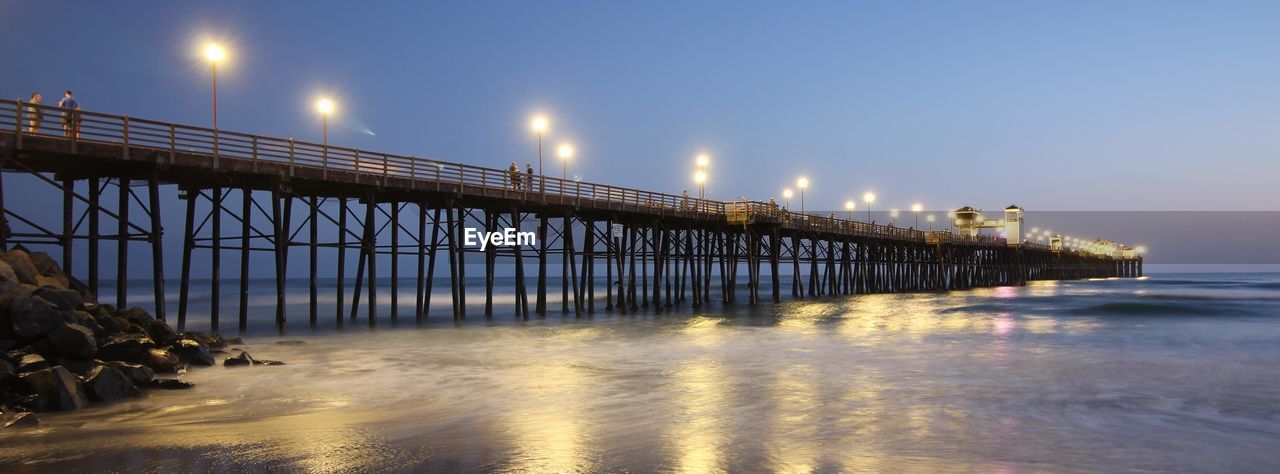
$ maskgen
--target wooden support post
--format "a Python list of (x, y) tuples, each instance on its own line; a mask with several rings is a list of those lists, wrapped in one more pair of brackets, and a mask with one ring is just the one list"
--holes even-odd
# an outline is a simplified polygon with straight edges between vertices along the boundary
[(308, 267), (309, 275), (308, 281), (309, 291), (309, 324), (312, 329), (316, 329), (318, 322), (318, 208), (318, 196), (312, 195), (308, 201), (308, 248), (309, 252), (308, 257), (309, 263)]
[(64, 178), (62, 183), (63, 199), (62, 226), (62, 235), (59, 240), (62, 250), (62, 268), (65, 275), (72, 275), (72, 255), (73, 247), (74, 229), (72, 221), (73, 215), (74, 191), (75, 183), (74, 179), (68, 178)]
[[(515, 297), (516, 315), (527, 321), (529, 316), (528, 300), (523, 261), (523, 245), (516, 245), (514, 248), (515, 264)], [(511, 226), (519, 231), (522, 227), (522, 218), (517, 206), (511, 206)]]
[(547, 274), (546, 267), (548, 256), (548, 245), (547, 241), (548, 231), (548, 220), (544, 215), (540, 215), (538, 235), (539, 248), (538, 257), (539, 261), (538, 266), (538, 275), (537, 292), (536, 309), (538, 316), (545, 316), (547, 309), (546, 299), (547, 291)]
[(391, 322), (394, 327), (398, 323), (399, 275), (399, 236), (400, 232), (399, 217), (401, 210), (401, 203), (395, 200), (390, 203), (391, 210), (390, 219), (391, 240), (390, 263), (390, 298)]
[[(155, 317), (163, 321), (166, 317), (165, 288), (163, 258), (163, 228), (161, 222), (161, 209), (158, 179), (153, 176), (148, 183), (150, 215), (150, 234), (149, 238), (152, 249), (153, 285), (155, 303)], [(68, 261), (71, 255), (68, 251), (67, 255)]]
[(433, 288), (436, 259), (439, 242), (440, 220), (440, 214), (441, 210), (437, 208), (434, 211), (432, 219), (432, 226), (433, 226), (428, 256), (427, 273), (425, 283), (423, 303), (419, 312), (421, 315), (419, 322), (425, 322), (429, 314), (430, 304)]
[(242, 189), (241, 228), (240, 271), (238, 313), (238, 330), (242, 333), (247, 330), (249, 279), (250, 245), (252, 210), (252, 190), (246, 187)]
[[(198, 190), (185, 190), (186, 207), (184, 233), (184, 242), (183, 246), (178, 307), (178, 317), (177, 330), (180, 332), (185, 330), (186, 315), (189, 302), (190, 265), (194, 246), (194, 217), (196, 200), (200, 194)], [(91, 249), (96, 248), (96, 242), (92, 242)]]
[(117, 212), (118, 220), (117, 252), (116, 297), (116, 306), (121, 309), (128, 308), (127, 297), (127, 278), (128, 248), (129, 234), (128, 229), (130, 204), (129, 199), (129, 179), (119, 179), (118, 184), (118, 208)]
[(220, 261), (221, 239), (222, 188), (216, 187), (212, 189), (211, 207), (211, 234), (210, 246), (211, 250), (210, 257), (210, 274), (210, 326), (213, 333), (219, 333), (220, 299)]
[[(88, 284), (91, 293), (96, 297), (99, 293), (99, 246), (100, 230), (99, 226), (101, 210), (100, 203), (100, 186), (98, 178), (88, 178), (89, 192), (88, 221)], [(5, 232), (1, 228), (0, 233)]]
[(456, 232), (454, 216), (455, 209), (453, 208), (452, 201), (448, 201), (445, 208), (447, 225), (448, 229), (447, 236), (448, 264), (449, 262), (453, 312), (453, 319), (456, 321), (461, 319), (461, 314), (459, 297), (458, 272), (458, 264), (457, 260), (458, 252), (457, 232)]
[(279, 183), (272, 191), (272, 215), (274, 235), (275, 273), (276, 295), (276, 312), (275, 319), (277, 329), (282, 335), (285, 331), (286, 321), (286, 310), (285, 285), (288, 224), (281, 212), (282, 199), (287, 199), (286, 195), (281, 192)]
[(456, 233), (457, 231), (458, 273), (458, 298), (459, 302), (458, 309), (460, 319), (466, 319), (466, 272), (465, 261), (466, 251), (464, 235), (465, 223), (467, 214), (464, 206), (460, 202), (457, 209), (458, 216)]
[(370, 327), (377, 327), (377, 276), (376, 267), (377, 255), (376, 208), (378, 204), (374, 195), (369, 193), (366, 203), (364, 246), (366, 248), (368, 272), (367, 295), (368, 305), (367, 322)]
[(424, 203), (420, 201), (417, 205), (418, 228), (416, 238), (418, 244), (417, 267), (417, 271), (415, 289), (415, 321), (418, 325), (422, 323), (425, 315), (424, 308), (424, 290), (426, 243), (427, 234), (425, 225), (427, 217)]
[(346, 242), (347, 232), (348, 198), (341, 195), (338, 199), (339, 204), (337, 253), (336, 272), (336, 306), (335, 316), (337, 328), (342, 328), (344, 323), (345, 275), (345, 265), (347, 241)]
[(573, 232), (572, 217), (567, 212), (564, 221), (564, 235), (561, 237), (566, 258), (565, 262), (570, 273), (569, 278), (569, 282), (572, 286), (572, 296), (575, 315), (581, 315), (582, 310), (582, 306), (580, 290), (577, 279), (576, 256), (576, 250), (573, 237)]

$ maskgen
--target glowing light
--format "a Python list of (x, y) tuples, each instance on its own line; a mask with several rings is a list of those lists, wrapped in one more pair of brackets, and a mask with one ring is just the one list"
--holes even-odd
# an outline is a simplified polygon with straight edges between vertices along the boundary
[(797, 186), (801, 189), (807, 188), (809, 185), (809, 181), (806, 177), (802, 177), (797, 180)]
[(922, 204), (918, 203), (914, 203), (911, 208), (912, 212), (921, 212), (923, 209)]
[(707, 167), (709, 164), (709, 159), (708, 155), (704, 154), (699, 154), (695, 160), (698, 167)]
[(899, 217), (899, 210), (897, 209), (891, 209), (890, 213), (890, 217), (895, 218)]
[(215, 44), (208, 44), (204, 50), (205, 55), (207, 59), (213, 62), (217, 62), (222, 60), (225, 56), (225, 52), (219, 45)]
[(535, 116), (531, 121), (530, 126), (533, 131), (538, 133), (542, 133), (546, 132), (549, 127), (549, 123), (548, 119), (543, 116)]
[(705, 182), (707, 177), (706, 173), (702, 171), (697, 171), (694, 175), (695, 182), (701, 184)]
[(847, 200), (845, 204), (845, 208), (848, 210), (853, 210), (855, 207), (855, 202), (852, 200)]
[(873, 192), (868, 192), (864, 194), (863, 198), (864, 202), (868, 203), (868, 204), (872, 203), (876, 200), (876, 196)]
[(567, 160), (573, 157), (575, 150), (573, 146), (569, 144), (561, 144), (558, 148), (558, 154), (562, 159)]
[(331, 114), (334, 111), (335, 107), (334, 103), (330, 99), (326, 98), (322, 98), (317, 101), (316, 106), (317, 111), (325, 115)]
[(787, 199), (789, 199), (793, 197), (793, 193), (791, 189), (788, 188), (783, 190), (783, 197)]
[(935, 218), (936, 217), (932, 214), (928, 214), (926, 217), (926, 221), (929, 222), (934, 222)]
[(1139, 254), (1143, 254), (1147, 252), (1147, 248), (1144, 246), (1139, 246), (1135, 248), (1135, 251)]

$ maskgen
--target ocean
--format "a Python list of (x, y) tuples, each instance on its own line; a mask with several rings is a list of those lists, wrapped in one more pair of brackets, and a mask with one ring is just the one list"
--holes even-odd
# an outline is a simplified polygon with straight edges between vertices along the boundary
[[(274, 333), (272, 283), (255, 281), (251, 297), (252, 330), (240, 347), (257, 357), (284, 360), (287, 366), (193, 369), (184, 377), (197, 385), (190, 391), (151, 391), (142, 399), (69, 413), (43, 414), (40, 429), (0, 431), (0, 471), (141, 471), (277, 470), (290, 471), (681, 472), (829, 472), (842, 471), (944, 472), (1278, 472), (1280, 462), (1280, 273), (1168, 273), (1133, 279), (1070, 281), (936, 293), (850, 296), (626, 314), (604, 311), (603, 293), (592, 318), (561, 314), (555, 287), (549, 316), (520, 322), (511, 316), (509, 285), (501, 288), (498, 313), (489, 320), (482, 315), (483, 286), (469, 283), (469, 319), (456, 323), (448, 317), (448, 286), (432, 298), (435, 310), (422, 328), (412, 324), (413, 283), (404, 283), (400, 325), (369, 329), (363, 317), (346, 331), (333, 331), (334, 297), (321, 293), (321, 330), (307, 330), (305, 282), (290, 281), (289, 334)], [(222, 330), (235, 331), (236, 282), (223, 283)], [(192, 308), (193, 329), (208, 311), (207, 281), (193, 290), (206, 296)], [(134, 285), (129, 298), (145, 302), (149, 289)]]

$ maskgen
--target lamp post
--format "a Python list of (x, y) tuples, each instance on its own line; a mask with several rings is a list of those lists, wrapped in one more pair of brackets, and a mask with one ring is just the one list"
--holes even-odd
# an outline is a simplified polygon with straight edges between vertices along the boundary
[(929, 214), (927, 215), (926, 216), (926, 220), (928, 224), (929, 228), (929, 231), (932, 232), (932, 223), (934, 222), (935, 218), (933, 214)]
[[(700, 202), (705, 199), (703, 190), (704, 188), (704, 184), (707, 178), (705, 171), (699, 170), (695, 172), (694, 177), (695, 182), (699, 185), (699, 198)], [(701, 202), (699, 204), (701, 207)]]
[(914, 215), (913, 218), (914, 222), (913, 225), (913, 229), (919, 228), (918, 227), (919, 213), (923, 210), (922, 204), (918, 203), (913, 204), (911, 209)]
[(871, 192), (866, 192), (863, 197), (864, 202), (867, 204), (867, 210), (868, 222), (872, 222), (871, 214), (872, 210), (872, 205), (876, 199), (876, 195)]
[(800, 191), (801, 215), (805, 214), (804, 190), (809, 186), (809, 182), (806, 177), (802, 177), (797, 180), (797, 186)]
[(891, 209), (890, 214), (890, 225), (896, 225), (896, 220), (899, 216), (899, 210), (897, 209)]
[(543, 172), (542, 149), (542, 141), (543, 135), (549, 127), (549, 121), (543, 116), (539, 115), (534, 117), (531, 121), (531, 128), (537, 135), (537, 143), (538, 171), (540, 178), (540, 191), (545, 191), (545, 176)]
[(573, 157), (575, 150), (571, 144), (561, 144), (558, 149), (558, 154), (562, 160), (562, 180), (567, 180), (567, 162)]
[(207, 45), (204, 51), (206, 58), (210, 61), (212, 76), (212, 97), (213, 129), (218, 130), (217, 111), (217, 85), (216, 64), (225, 57), (225, 52), (218, 44), (211, 44)]
[(790, 207), (790, 200), (794, 194), (791, 189), (788, 188), (783, 190), (784, 205), (788, 208)]
[(845, 207), (848, 213), (849, 220), (853, 220), (853, 211), (855, 207), (855, 202), (852, 200), (846, 200)]
[(322, 115), (322, 132), (323, 156), (325, 161), (325, 165), (327, 168), (327, 117), (334, 111), (335, 105), (329, 98), (322, 98), (317, 101), (316, 106), (317, 111)]
[(699, 185), (699, 200), (705, 199), (705, 188), (704, 184), (706, 179), (706, 174), (705, 170), (709, 164), (709, 157), (705, 154), (700, 154), (696, 157), (695, 161), (698, 170), (695, 178)]

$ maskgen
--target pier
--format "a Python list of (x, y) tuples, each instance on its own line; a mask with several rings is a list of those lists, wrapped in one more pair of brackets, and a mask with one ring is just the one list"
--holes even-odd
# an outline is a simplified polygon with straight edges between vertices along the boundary
[[(1133, 254), (1106, 254), (948, 231), (927, 231), (790, 212), (762, 202), (712, 200), (543, 176), (527, 177), (517, 185), (507, 170), (79, 110), (79, 133), (63, 133), (60, 108), (0, 101), (0, 171), (32, 175), (62, 196), (61, 228), (50, 228), (9, 208), (0, 174), (0, 248), (18, 244), (58, 246), (66, 273), (79, 258), (87, 259), (86, 286), (97, 294), (102, 268), (114, 270), (117, 306), (128, 307), (127, 255), (130, 241), (150, 246), (156, 316), (186, 326), (193, 259), (208, 258), (212, 297), (208, 320), (213, 331), (248, 330), (249, 261), (256, 256), (270, 258), (274, 269), (277, 329), (285, 329), (285, 276), (290, 264), (307, 269), (310, 326), (329, 320), (338, 327), (357, 324), (362, 306), (369, 326), (386, 314), (393, 323), (432, 317), (467, 318), (467, 261), (482, 262), (485, 288), (483, 315), (494, 317), (494, 283), (497, 273), (515, 274), (515, 316), (526, 319), (554, 312), (578, 315), (607, 311), (627, 313), (686, 305), (749, 303), (854, 294), (949, 290), (1023, 284), (1031, 280), (1142, 276), (1142, 256)], [(183, 237), (177, 307), (166, 309), (163, 232), (177, 224)], [(465, 228), (494, 232), (506, 228), (536, 231), (536, 245), (472, 247), (463, 242)], [(448, 270), (451, 295), (447, 311), (433, 312), (432, 295), (438, 262)], [(222, 288), (224, 258), (239, 259), (239, 288)], [(161, 208), (185, 206), (184, 223), (162, 223)], [(415, 281), (414, 301), (400, 301), (399, 281), (412, 274)], [(219, 305), (223, 291), (238, 292), (239, 306), (225, 313)], [(160, 186), (177, 186), (182, 203), (161, 202)], [(100, 246), (115, 242), (117, 261), (101, 262)], [(547, 307), (552, 279), (561, 295), (559, 308)], [(337, 305), (320, 308), (321, 291), (334, 291)], [(306, 248), (306, 261), (289, 261), (290, 248)], [(27, 130), (35, 110), (46, 118), (36, 131)], [(338, 262), (330, 275), (321, 275), (321, 258)], [(337, 278), (334, 288), (319, 288), (320, 277)], [(87, 243), (87, 255), (72, 255), (76, 242)], [(348, 251), (358, 255), (356, 269), (346, 268)], [(116, 199), (116, 212), (103, 208), (103, 199)], [(321, 228), (337, 236), (332, 242), (319, 239)], [(378, 268), (378, 256), (389, 256), (390, 268)], [(230, 196), (239, 196), (239, 208), (223, 204)], [(549, 276), (548, 267), (559, 265), (559, 277)], [(405, 259), (417, 264), (400, 268)]]

